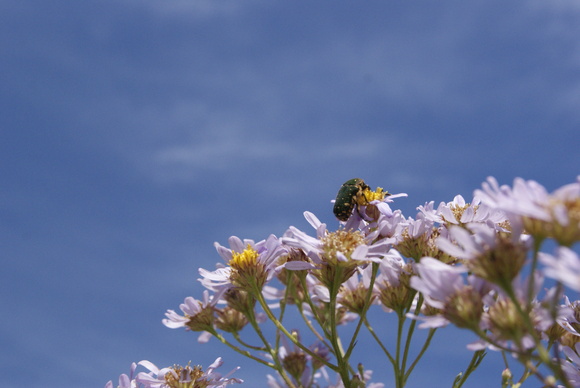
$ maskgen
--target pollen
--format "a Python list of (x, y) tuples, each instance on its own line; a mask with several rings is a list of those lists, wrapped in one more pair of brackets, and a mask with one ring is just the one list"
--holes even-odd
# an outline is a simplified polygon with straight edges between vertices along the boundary
[(236, 269), (241, 270), (248, 268), (254, 268), (257, 264), (257, 260), (259, 255), (257, 251), (252, 248), (249, 243), (246, 248), (243, 252), (239, 253), (235, 252), (232, 252), (232, 258), (229, 263), (231, 267)]
[(203, 375), (203, 371), (200, 366), (196, 366), (192, 367), (189, 363), (187, 366), (183, 367), (178, 365), (174, 365), (169, 372), (165, 374), (165, 386), (173, 388), (181, 388), (198, 387), (197, 383), (206, 383), (202, 381), (198, 381)]
[(326, 258), (330, 261), (335, 261), (337, 252), (343, 253), (346, 257), (350, 257), (353, 251), (360, 245), (365, 243), (364, 236), (359, 231), (345, 230), (338, 230), (331, 233), (322, 238), (323, 250)]
[(366, 188), (360, 192), (357, 196), (356, 200), (358, 205), (366, 205), (370, 202), (376, 200), (382, 201), (385, 197), (391, 195), (381, 187), (377, 187), (375, 191), (370, 190), (370, 188)]
[(267, 274), (265, 271), (264, 264), (259, 261), (259, 254), (249, 243), (244, 251), (240, 252), (232, 252), (232, 258), (229, 263), (232, 269), (230, 276), (230, 281), (237, 287), (251, 294), (257, 292), (262, 289), (267, 279)]
[[(453, 203), (450, 207), (450, 208), (457, 222), (461, 222), (461, 219), (465, 210), (472, 206), (468, 203), (463, 206), (453, 205)], [(478, 207), (476, 204), (473, 208), (475, 212), (477, 211)]]

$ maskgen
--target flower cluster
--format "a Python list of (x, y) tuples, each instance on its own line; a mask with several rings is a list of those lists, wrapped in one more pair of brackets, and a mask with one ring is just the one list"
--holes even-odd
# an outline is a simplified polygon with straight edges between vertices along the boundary
[[(239, 368), (237, 368), (224, 376), (214, 370), (223, 364), (222, 358), (217, 358), (204, 372), (201, 366), (195, 366), (193, 367), (189, 364), (184, 367), (177, 365), (170, 367), (160, 369), (152, 363), (146, 360), (132, 364), (130, 375), (122, 374), (119, 378), (119, 383), (117, 388), (222, 388), (235, 383), (243, 383), (242, 379), (228, 377)], [(143, 367), (150, 372), (140, 372), (135, 377), (135, 371), (138, 365)], [(113, 382), (109, 381), (104, 388), (114, 388)]]
[[(488, 178), (469, 203), (461, 196), (435, 206), (433, 201), (418, 207), (416, 217), (405, 217), (402, 212), (391, 208), (393, 201), (407, 194), (391, 194), (378, 187), (374, 192), (360, 179), (348, 180), (339, 192), (335, 212), (339, 221), (337, 229), (331, 229), (311, 212), (303, 213), (314, 232), (309, 233), (291, 226), (281, 237), (271, 236), (259, 242), (230, 237), (228, 248), (216, 243), (216, 250), (225, 262), (212, 271), (200, 269), (200, 282), (206, 288), (201, 301), (189, 296), (180, 307), (183, 315), (169, 309), (163, 322), (168, 327), (200, 332), (199, 342), (206, 342), (212, 337), (274, 371), (266, 379), (269, 387), (382, 387), (382, 383), (370, 383), (372, 372), (361, 365), (353, 366), (358, 336), (365, 329), (374, 340), (386, 363), (392, 366), (394, 386), (404, 387), (437, 331), (449, 325), (471, 331), (478, 340), (466, 345), (474, 357), (451, 385), (459, 388), (480, 364), (488, 351), (502, 352), (524, 366), (523, 374), (517, 381), (509, 368), (497, 375), (503, 386), (517, 386), (534, 375), (546, 386), (580, 387), (580, 301), (570, 297), (569, 291), (580, 292), (580, 258), (573, 249), (580, 239), (580, 179), (550, 193), (537, 182), (515, 179), (513, 186), (500, 186), (494, 178)], [(154, 387), (173, 387), (169, 381), (212, 381), (206, 385), (182, 385), (178, 386), (221, 386), (241, 381), (214, 374), (215, 363), (204, 373), (188, 366), (158, 369), (148, 362), (140, 362), (150, 373), (140, 373), (135, 380), (123, 374), (118, 387), (134, 387), (132, 381)], [(397, 318), (399, 330), (379, 326), (383, 332), (373, 329), (370, 311), (377, 309)], [(430, 332), (415, 356), (409, 347), (413, 342), (416, 324)], [(302, 331), (286, 328), (292, 311), (305, 322)], [(261, 342), (252, 344), (242, 338), (242, 330), (250, 326)], [(337, 327), (351, 323), (354, 327), (347, 338), (341, 338)], [(275, 336), (269, 339), (263, 328), (265, 321), (274, 324)], [(542, 251), (545, 245), (557, 245), (553, 255)], [(301, 339), (305, 330), (312, 339), (308, 345)], [(394, 350), (388, 347), (394, 332), (396, 337)]]

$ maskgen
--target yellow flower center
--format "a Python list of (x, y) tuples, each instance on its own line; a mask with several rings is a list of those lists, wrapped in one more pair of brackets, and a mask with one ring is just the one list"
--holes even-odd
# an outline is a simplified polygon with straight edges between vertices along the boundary
[(358, 231), (353, 231), (351, 230), (347, 231), (343, 229), (330, 233), (321, 239), (323, 246), (322, 248), (324, 252), (326, 259), (331, 262), (335, 262), (337, 252), (341, 252), (349, 258), (358, 245), (364, 244), (364, 236)]
[(232, 252), (232, 258), (229, 263), (231, 267), (241, 271), (248, 268), (252, 268), (256, 267), (257, 261), (259, 255), (257, 251), (252, 248), (250, 244), (248, 244), (246, 249), (242, 253)]
[(170, 372), (165, 374), (165, 383), (168, 387), (173, 388), (182, 388), (205, 387), (210, 384), (206, 381), (202, 380), (198, 381), (203, 375), (203, 372), (200, 366), (195, 366), (192, 368), (189, 363), (187, 366), (183, 367), (178, 365), (174, 365), (171, 369), (176, 373), (174, 374)]
[[(451, 203), (450, 208), (457, 222), (461, 222), (461, 220), (462, 216), (466, 209), (468, 209), (471, 205), (472, 204), (468, 203), (463, 206), (456, 205), (452, 204)], [(475, 205), (476, 206), (473, 206), (475, 212), (476, 212), (479, 206)]]
[(358, 205), (362, 206), (366, 205), (370, 202), (376, 200), (383, 200), (386, 196), (391, 195), (386, 191), (384, 191), (382, 187), (378, 187), (375, 191), (370, 190), (370, 188), (365, 188), (362, 192), (358, 194), (356, 200)]

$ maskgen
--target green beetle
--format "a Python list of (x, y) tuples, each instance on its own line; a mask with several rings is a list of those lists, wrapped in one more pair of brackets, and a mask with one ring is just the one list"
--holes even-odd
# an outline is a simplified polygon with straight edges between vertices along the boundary
[(334, 205), (333, 212), (337, 219), (341, 221), (347, 221), (351, 215), (353, 210), (357, 204), (357, 199), (362, 194), (365, 189), (371, 189), (361, 178), (355, 178), (347, 181), (341, 186), (337, 194)]

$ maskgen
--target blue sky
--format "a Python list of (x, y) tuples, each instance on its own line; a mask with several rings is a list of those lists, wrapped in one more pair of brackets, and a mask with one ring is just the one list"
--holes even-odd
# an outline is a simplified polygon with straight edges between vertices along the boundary
[[(100, 387), (128, 370), (130, 362), (147, 359), (161, 366), (191, 362), (208, 366), (219, 354), (225, 358), (224, 372), (241, 364), (237, 376), (248, 380), (248, 386), (262, 386), (266, 372), (213, 342), (199, 346), (193, 334), (165, 328), (160, 322), (166, 309), (177, 309), (185, 296), (201, 296), (197, 267), (212, 269), (219, 259), (212, 242), (226, 244), (230, 235), (260, 240), (272, 233), (280, 235), (291, 225), (310, 230), (301, 213), (307, 209), (334, 226), (330, 202), (342, 182), (353, 177), (363, 177), (370, 185), (410, 194), (394, 204), (410, 216), (426, 201), (451, 201), (457, 193), (469, 198), (490, 174), (509, 185), (516, 176), (537, 180), (551, 190), (574, 180), (580, 167), (580, 7), (576, 1), (420, 1), (316, 2), (149, 0), (79, 1), (0, 1), (0, 309), (0, 387)], [(474, 338), (450, 330), (440, 335), (422, 367), (440, 376), (445, 387), (465, 364), (464, 344)], [(491, 353), (472, 387), (485, 387), (498, 382), (499, 356)], [(378, 379), (389, 372), (377, 370)]]

